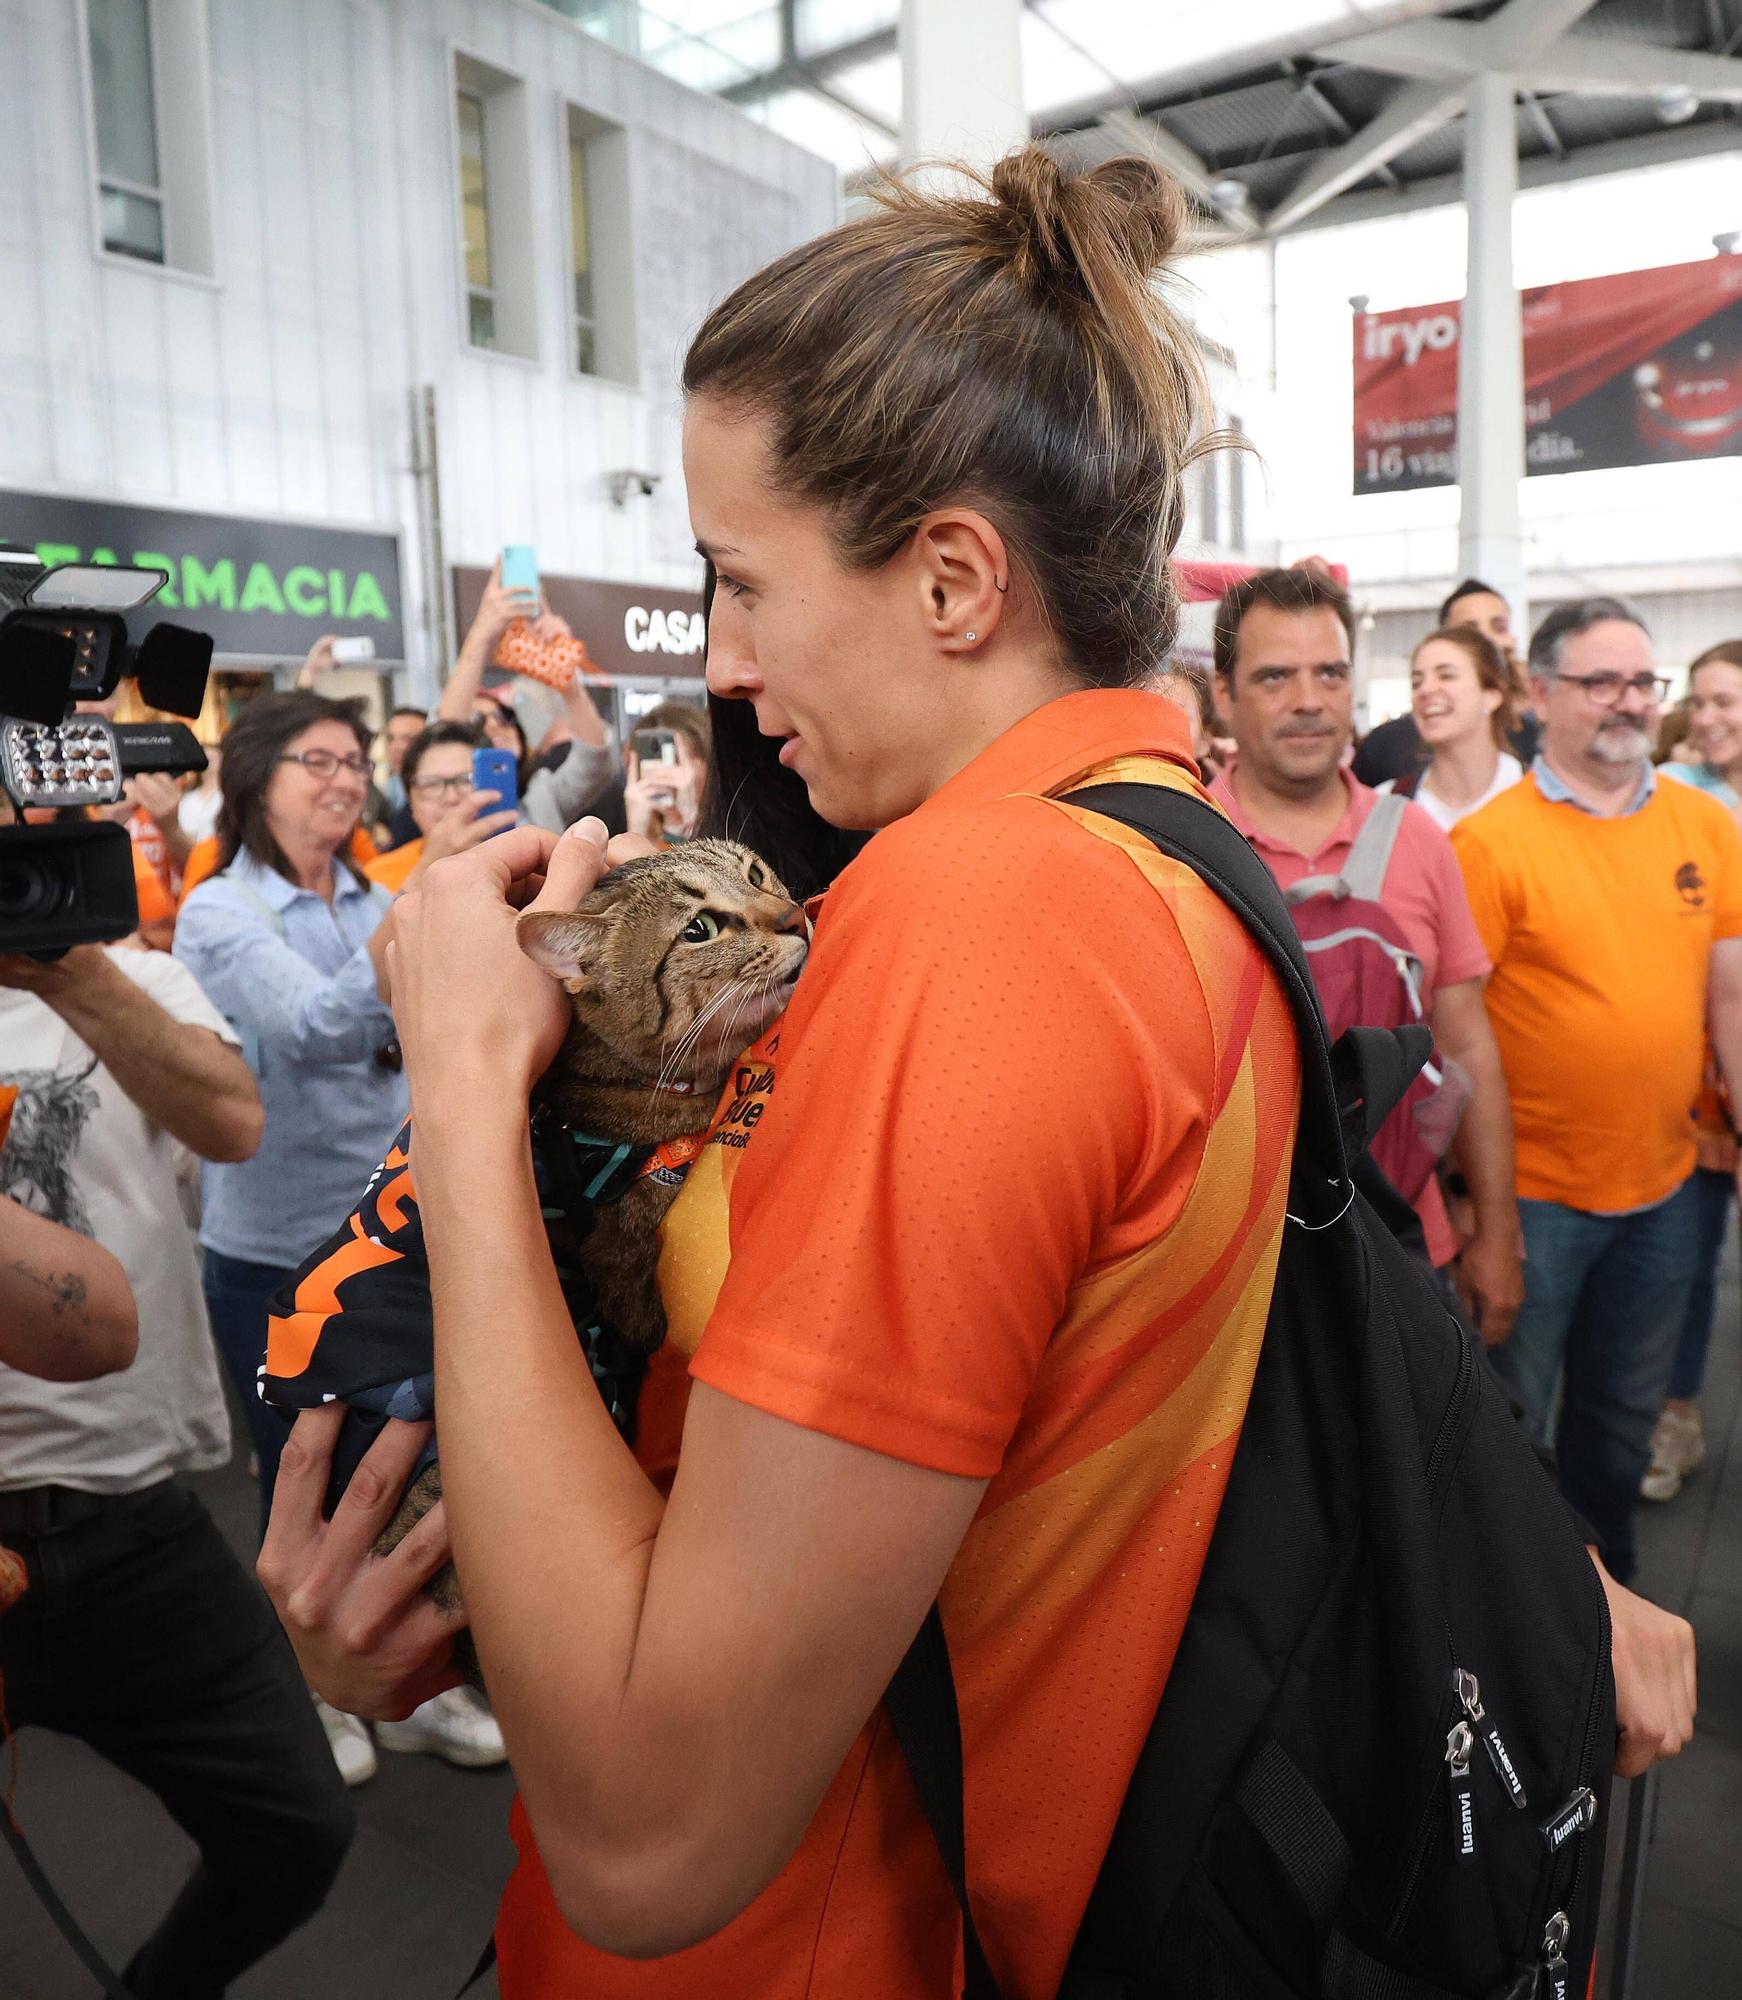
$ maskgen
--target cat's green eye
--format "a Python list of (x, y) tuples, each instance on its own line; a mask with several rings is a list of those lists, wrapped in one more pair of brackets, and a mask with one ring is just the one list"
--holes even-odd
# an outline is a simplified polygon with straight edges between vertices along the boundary
[(717, 919), (710, 912), (702, 911), (695, 916), (680, 934), (683, 941), (700, 944), (707, 942), (719, 935), (721, 927)]

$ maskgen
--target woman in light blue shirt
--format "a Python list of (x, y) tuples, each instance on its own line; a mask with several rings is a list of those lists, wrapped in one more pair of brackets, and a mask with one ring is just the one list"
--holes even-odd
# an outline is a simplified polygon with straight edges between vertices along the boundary
[(310, 1251), (344, 1220), (406, 1115), (407, 1096), (382, 972), (389, 896), (364, 880), (348, 854), (370, 782), (367, 732), (349, 704), (301, 691), (259, 698), (245, 709), (225, 738), (219, 830), (223, 870), (191, 892), (178, 917), (174, 951), (239, 1031), (265, 1107), (265, 1137), (251, 1161), (207, 1166), (203, 1181), (204, 1284), (214, 1333), (247, 1415), (259, 1463), (264, 1523), (286, 1427), (258, 1398), (257, 1377), (265, 1345), (268, 1299)]

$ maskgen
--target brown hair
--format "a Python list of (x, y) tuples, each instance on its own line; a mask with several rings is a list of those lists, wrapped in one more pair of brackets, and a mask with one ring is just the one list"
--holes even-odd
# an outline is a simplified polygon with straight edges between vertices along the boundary
[(1694, 674), (1704, 667), (1713, 664), (1726, 664), (1742, 669), (1742, 638), (1718, 642), (1704, 651), (1691, 663), (1688, 670), (1690, 683)]
[(1494, 742), (1504, 749), (1517, 726), (1521, 688), (1512, 665), (1493, 640), (1476, 625), (1465, 623), (1443, 625), (1423, 638), (1412, 652), (1411, 666), (1430, 642), (1443, 641), (1458, 647), (1470, 661), (1482, 689), (1499, 693), (1502, 700), (1489, 719)]
[(927, 514), (952, 503), (980, 508), (1007, 542), (1016, 575), (1049, 627), (1060, 663), (1090, 686), (1140, 683), (1168, 654), (1178, 605), (1168, 559), (1182, 529), (1184, 469), (1211, 440), (1193, 441), (1208, 400), (1191, 328), (1156, 295), (1151, 279), (1176, 248), (1186, 211), (1177, 186), (1152, 162), (1127, 156), (1075, 173), (1033, 145), (1008, 155), (984, 174), (960, 169), (977, 193), (944, 195), (887, 177), (873, 188), (873, 207), (748, 279), (709, 316), (690, 347), (682, 376), (686, 393), (718, 396), (767, 422), (775, 489), (827, 509), (840, 561), (865, 570), (889, 561)]
[[(221, 804), (216, 826), (220, 855), (219, 869), (226, 869), (244, 849), (262, 865), (293, 881), (294, 870), (271, 832), (264, 799), (278, 762), (292, 740), (314, 725), (328, 720), (340, 723), (354, 732), (361, 753), (367, 756), (371, 738), (355, 704), (305, 690), (259, 695), (245, 705), (224, 736), (220, 789)], [(339, 849), (336, 859), (362, 881), (347, 840)]]
[(1317, 568), (1297, 567), (1261, 570), (1229, 587), (1218, 604), (1213, 633), (1213, 656), (1216, 673), (1232, 685), (1241, 626), (1252, 609), (1261, 604), (1290, 615), (1329, 607), (1336, 615), (1354, 652), (1355, 614), (1348, 592), (1331, 577)]

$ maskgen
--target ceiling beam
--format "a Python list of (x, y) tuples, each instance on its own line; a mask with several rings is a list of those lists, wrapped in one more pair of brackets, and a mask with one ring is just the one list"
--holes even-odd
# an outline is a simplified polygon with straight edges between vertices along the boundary
[(1324, 155), (1262, 220), (1262, 233), (1268, 236), (1280, 234), (1330, 202), (1453, 116), (1461, 105), (1465, 78), (1452, 81), (1415, 81), (1403, 83), (1374, 118), (1342, 146)]
[[(1737, 153), (1736, 127), (1726, 120), (1672, 128), (1631, 138), (1571, 150), (1564, 159), (1547, 155), (1519, 161), (1519, 187), (1530, 188), (1637, 172), (1644, 168), (1690, 159)], [(1454, 204), (1464, 199), (1461, 171), (1409, 183), (1402, 191), (1379, 189), (1346, 195), (1316, 210), (1299, 226), (1307, 230), (1339, 226)]]
[(1528, 66), (1538, 54), (1552, 45), (1594, 5), (1594, 0), (1513, 0), (1481, 25), (1452, 21), (1415, 22), (1322, 44), (1317, 53), (1390, 73), (1425, 80), (1463, 79), (1482, 71), (1508, 72)]
[(841, 71), (898, 51), (898, 31), (893, 25), (803, 57), (792, 55), (768, 70), (747, 77), (715, 93), (727, 101), (741, 105), (757, 103), (771, 95), (787, 89), (806, 89)]
[(1543, 91), (1573, 91), (1588, 95), (1650, 96), (1664, 90), (1685, 90), (1705, 101), (1742, 104), (1742, 59), (1622, 43), (1566, 37), (1531, 61), (1526, 74), (1531, 88)]

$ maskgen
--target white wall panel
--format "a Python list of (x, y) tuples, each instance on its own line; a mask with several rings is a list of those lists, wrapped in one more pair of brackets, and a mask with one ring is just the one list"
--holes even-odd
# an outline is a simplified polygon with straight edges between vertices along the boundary
[[(424, 629), (421, 527), (409, 464), (408, 397), (429, 382), (437, 398), (446, 559), (486, 563), (505, 539), (533, 540), (547, 569), (668, 584), (696, 576), (679, 474), (677, 370), (684, 346), (708, 306), (753, 268), (834, 221), (835, 172), (714, 99), (699, 97), (526, 0), (208, 0), (216, 203), (215, 283), (130, 264), (98, 253), (79, 6), (72, 0), (0, 0), (0, 187), (0, 483), (199, 509), (393, 527), (401, 531), (409, 634)], [(532, 229), (539, 251), (536, 365), (470, 352), (463, 344), (450, 89), (454, 45), (526, 80)], [(637, 382), (632, 388), (571, 373), (564, 103), (628, 128)], [(657, 498), (611, 506), (604, 475), (630, 466), (663, 474)]]

